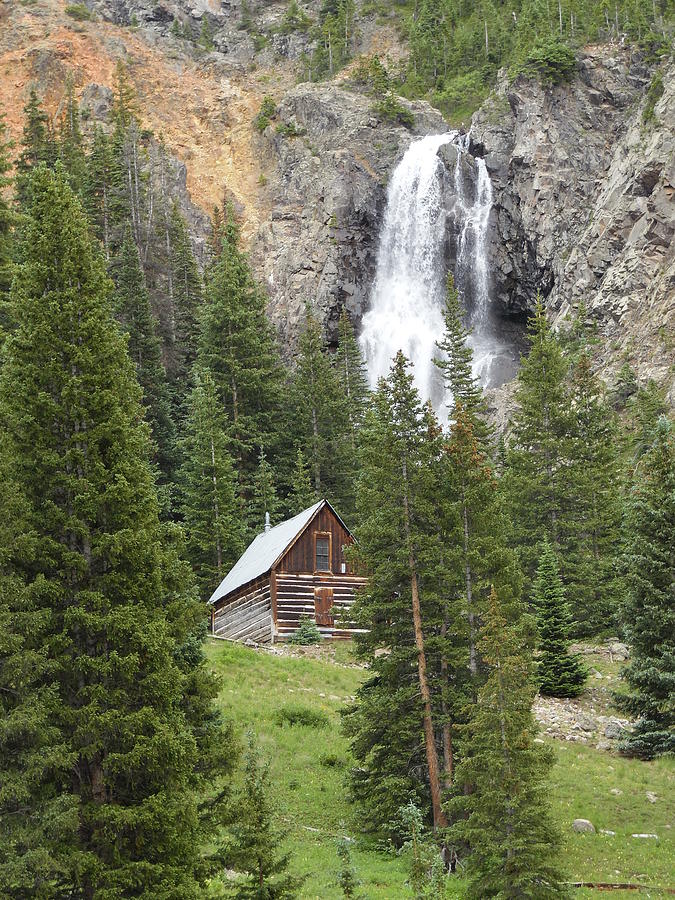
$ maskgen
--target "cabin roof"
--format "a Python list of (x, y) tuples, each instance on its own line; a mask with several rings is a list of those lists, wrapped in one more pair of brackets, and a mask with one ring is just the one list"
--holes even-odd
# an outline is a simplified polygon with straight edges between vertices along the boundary
[(257, 535), (211, 596), (208, 602), (213, 603), (253, 580), (268, 573), (293, 542), (309, 524), (317, 513), (325, 506), (329, 507), (348, 532), (349, 530), (326, 499), (319, 501), (297, 515)]

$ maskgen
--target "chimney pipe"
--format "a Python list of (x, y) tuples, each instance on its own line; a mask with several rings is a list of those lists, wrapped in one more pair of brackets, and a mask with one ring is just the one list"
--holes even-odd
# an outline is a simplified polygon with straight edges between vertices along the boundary
[(266, 510), (265, 515), (265, 521), (264, 530), (265, 532), (269, 532), (271, 527), (269, 514)]

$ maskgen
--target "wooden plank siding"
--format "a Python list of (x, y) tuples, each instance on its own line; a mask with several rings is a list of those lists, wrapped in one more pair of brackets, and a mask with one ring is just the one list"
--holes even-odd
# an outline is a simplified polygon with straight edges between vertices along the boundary
[(315, 590), (333, 589), (334, 624), (329, 625), (317, 625), (323, 637), (333, 639), (348, 638), (357, 631), (349, 620), (349, 610), (354, 600), (356, 590), (367, 582), (363, 577), (344, 575), (340, 576), (299, 574), (286, 573), (277, 575), (277, 609), (276, 626), (278, 640), (288, 639), (299, 625), (302, 615), (315, 619)]
[(238, 592), (226, 598), (215, 606), (213, 622), (213, 632), (216, 636), (241, 641), (252, 640), (258, 643), (271, 643), (273, 639), (273, 623), (271, 595), (269, 578), (265, 577), (251, 583)]
[(315, 573), (315, 535), (325, 536), (330, 534), (331, 542), (331, 570), (334, 575), (342, 574), (341, 569), (342, 563), (346, 564), (346, 573), (351, 575), (352, 571), (344, 556), (343, 547), (353, 543), (353, 538), (329, 507), (324, 507), (317, 514), (307, 527), (297, 538), (277, 565), (276, 570), (279, 574), (286, 573)]

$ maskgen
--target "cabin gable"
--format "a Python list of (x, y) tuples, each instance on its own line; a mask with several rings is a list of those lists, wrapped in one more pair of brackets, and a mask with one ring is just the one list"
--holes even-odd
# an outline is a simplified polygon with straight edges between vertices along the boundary
[[(334, 512), (330, 506), (326, 505), (318, 512), (283, 555), (275, 567), (276, 573), (299, 573), (316, 575), (327, 574), (352, 574), (344, 552), (345, 548), (353, 542), (353, 538), (347, 529)], [(321, 540), (329, 540), (329, 569), (317, 566), (317, 543)]]

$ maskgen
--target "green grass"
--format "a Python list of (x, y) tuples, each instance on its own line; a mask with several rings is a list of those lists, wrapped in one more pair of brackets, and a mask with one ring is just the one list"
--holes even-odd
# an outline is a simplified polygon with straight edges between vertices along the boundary
[[(376, 848), (371, 841), (359, 835), (356, 809), (347, 801), (345, 781), (350, 761), (347, 743), (340, 731), (339, 709), (354, 695), (365, 673), (352, 665), (349, 644), (336, 644), (318, 657), (314, 647), (298, 658), (274, 656), (222, 641), (210, 641), (206, 650), (212, 667), (222, 676), (221, 706), (242, 734), (253, 729), (271, 765), (271, 779), (280, 824), (288, 836), (294, 871), (309, 875), (302, 892), (303, 898), (339, 898), (341, 894), (334, 881), (337, 868), (336, 839), (345, 834), (355, 839), (353, 858), (366, 898), (404, 898), (413, 896), (406, 883), (406, 859)], [(578, 744), (553, 742), (557, 755), (551, 793), (554, 813), (563, 835), (563, 864), (570, 881), (632, 882), (647, 885), (674, 886), (675, 850), (670, 818), (675, 807), (675, 766), (671, 759), (647, 763), (626, 759)], [(328, 719), (326, 726), (281, 723), (280, 708), (303, 709)], [(599, 833), (579, 836), (570, 827), (575, 818), (591, 819)], [(611, 897), (659, 897), (655, 890), (642, 893), (612, 892)], [(448, 897), (463, 897), (461, 882), (451, 879)], [(659, 835), (659, 841), (631, 838), (631, 833), (652, 832)], [(594, 891), (577, 891), (574, 898), (600, 896)], [(614, 837), (599, 834), (601, 828), (617, 832)], [(656, 803), (648, 802), (646, 790), (657, 795)], [(619, 797), (611, 793), (612, 787), (623, 791)]]

